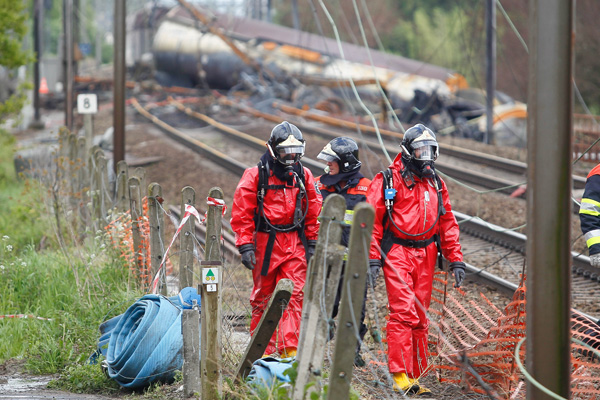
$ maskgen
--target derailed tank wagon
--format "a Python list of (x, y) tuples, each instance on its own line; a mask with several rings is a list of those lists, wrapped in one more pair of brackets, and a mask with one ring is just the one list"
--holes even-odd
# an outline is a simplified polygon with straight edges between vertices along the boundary
[[(128, 45), (133, 46), (128, 52), (138, 58), (133, 62), (147, 65), (151, 59), (155, 78), (163, 86), (199, 87), (235, 91), (239, 89), (251, 93), (255, 104), (263, 100), (278, 99), (295, 102), (314, 107), (325, 100), (339, 99), (331, 109), (350, 112), (350, 107), (342, 108), (345, 101), (356, 99), (349, 84), (350, 80), (355, 84), (363, 102), (372, 113), (380, 113), (383, 107), (381, 89), (385, 92), (400, 121), (409, 124), (420, 122), (452, 135), (482, 140), (485, 127), (485, 103), (456, 94), (469, 88), (465, 78), (456, 71), (410, 59), (347, 43), (338, 44), (335, 40), (258, 20), (215, 14), (210, 16), (202, 15), (209, 25), (203, 23), (186, 8), (179, 6), (150, 14), (147, 9), (143, 11), (144, 17), (136, 17), (128, 33)], [(509, 123), (504, 118), (498, 126), (511, 132), (496, 136), (498, 145), (507, 137), (511, 145), (523, 146), (525, 142), (524, 124)], [(506, 110), (516, 103), (501, 96), (497, 105)], [(509, 118), (523, 119), (523, 113), (508, 113)], [(152, 29), (152, 42), (147, 41), (148, 29)], [(362, 110), (357, 104), (354, 110)]]

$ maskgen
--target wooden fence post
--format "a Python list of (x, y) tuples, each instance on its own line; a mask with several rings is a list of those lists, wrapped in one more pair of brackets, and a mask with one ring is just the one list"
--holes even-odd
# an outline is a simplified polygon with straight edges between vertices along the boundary
[(364, 293), (368, 269), (368, 263), (374, 217), (374, 207), (367, 203), (359, 203), (354, 210), (354, 216), (350, 234), (348, 252), (348, 259), (346, 264), (339, 310), (338, 325), (328, 391), (328, 400), (349, 399), (350, 385), (352, 380), (354, 353), (353, 349), (356, 349), (359, 337), (360, 319), (364, 298)]
[(75, 196), (78, 189), (77, 176), (76, 170), (77, 148), (77, 137), (74, 133), (70, 133), (67, 138), (67, 152), (68, 156), (67, 167), (67, 172), (66, 176), (68, 180), (67, 186), (68, 190), (69, 206), (72, 212), (76, 207), (77, 201)]
[(85, 137), (89, 146), (91, 146), (93, 142), (93, 118), (92, 114), (84, 114), (84, 125)]
[(78, 172), (78, 180), (79, 184), (78, 188), (79, 198), (79, 213), (80, 219), (79, 230), (79, 234), (83, 236), (90, 222), (89, 217), (89, 212), (88, 208), (90, 184), (89, 182), (87, 154), (87, 146), (85, 137), (79, 137), (77, 143), (77, 159), (79, 167)]
[(325, 346), (329, 333), (329, 322), (332, 313), (333, 305), (339, 282), (345, 249), (341, 244), (342, 228), (346, 207), (345, 200), (341, 195), (333, 194), (326, 198), (321, 215), (321, 221), (315, 253), (311, 259), (307, 273), (300, 336), (297, 355), (298, 365), (298, 373), (292, 395), (293, 400), (302, 400), (305, 396), (305, 390), (311, 392), (320, 390), (319, 382), (307, 388), (307, 384), (321, 376)]
[(128, 171), (128, 167), (127, 163), (123, 159), (117, 163), (117, 167), (116, 186), (117, 190), (116, 199), (117, 204), (116, 205), (117, 211), (123, 213), (127, 211), (130, 206), (128, 184), (129, 175)]
[(78, 172), (79, 176), (80, 185), (79, 190), (83, 190), (89, 186), (89, 179), (88, 168), (89, 170), (88, 161), (87, 155), (88, 153), (86, 148), (87, 146), (86, 139), (83, 137), (79, 137), (77, 140), (77, 160), (80, 167)]
[(97, 166), (96, 173), (96, 178), (98, 194), (98, 213), (96, 216), (99, 230), (103, 228), (106, 224), (106, 218), (108, 214), (108, 209), (109, 199), (107, 199), (108, 193), (107, 191), (108, 181), (107, 161), (103, 153), (97, 153), (96, 162)]
[(182, 316), (183, 352), (183, 379), (184, 397), (187, 398), (199, 395), (201, 389), (200, 372), (200, 339), (199, 308), (195, 299), (192, 309), (184, 309)]
[[(192, 287), (198, 282), (198, 278), (194, 279), (194, 256), (193, 252), (194, 246), (195, 222), (195, 217), (190, 215), (189, 219), (183, 227), (180, 233), (180, 252), (179, 275), (180, 290), (186, 287)], [(187, 186), (182, 189), (181, 208), (182, 219), (185, 213), (185, 206), (190, 205), (195, 207), (195, 191), (191, 186)]]
[[(222, 283), (222, 257), (220, 244), (222, 224), (222, 208), (214, 205), (209, 205), (206, 219), (207, 227), (205, 247), (205, 260), (200, 265), (211, 266), (202, 270), (202, 279), (201, 346), (201, 382), (202, 389), (201, 398), (205, 400), (220, 399), (222, 394), (222, 367), (221, 362), (222, 358), (221, 311), (221, 300), (222, 292), (219, 288)], [(215, 187), (209, 191), (209, 197), (222, 200), (224, 196), (221, 188)]]
[(68, 141), (69, 131), (66, 127), (62, 127), (59, 129), (58, 140), (59, 144), (58, 157), (58, 174), (57, 178), (59, 182), (67, 175), (67, 167), (68, 149)]
[[(148, 210), (150, 234), (151, 277), (155, 277), (162, 262), (165, 249), (164, 242), (165, 238), (164, 231), (164, 216), (161, 209), (162, 195), (162, 188), (158, 183), (154, 182), (149, 185), (148, 190)], [(167, 294), (166, 267), (166, 263), (160, 272), (159, 285), (159, 292), (166, 296)]]
[(145, 169), (141, 167), (137, 167), (134, 171), (134, 175), (138, 177), (140, 181), (140, 187), (144, 187), (143, 188), (147, 187), (146, 184), (146, 173)]
[[(87, 155), (88, 176), (91, 181), (91, 185), (94, 185), (93, 179), (96, 166), (95, 159), (97, 151), (101, 151), (100, 147), (98, 145), (94, 145), (88, 150)], [(95, 191), (95, 187), (91, 189)]]
[[(140, 224), (142, 223), (142, 205), (140, 181), (138, 177), (131, 177), (128, 184), (129, 188), (130, 205), (131, 215), (131, 225), (135, 263), (137, 270), (135, 275), (137, 279), (141, 278), (141, 274), (145, 271), (145, 252), (142, 245), (142, 241)], [(143, 287), (149, 284), (149, 280), (148, 279), (143, 282)]]
[(97, 166), (100, 171), (98, 183), (98, 188), (100, 192), (100, 203), (102, 219), (103, 226), (105, 225), (108, 214), (108, 210), (113, 207), (112, 200), (111, 192), (108, 181), (108, 171), (107, 160), (103, 151), (95, 153), (97, 154)]
[(292, 294), (294, 285), (290, 279), (281, 279), (278, 283), (266, 309), (252, 336), (251, 340), (238, 366), (236, 376), (240, 380), (245, 379), (252, 367), (253, 362), (262, 356), (288, 304)]
[(99, 146), (93, 146), (90, 150), (88, 156), (88, 174), (90, 181), (90, 198), (91, 202), (90, 219), (91, 224), (93, 228), (93, 234), (97, 234), (96, 233), (98, 229), (97, 222), (98, 215), (100, 214), (100, 196), (98, 187), (97, 172), (97, 166), (96, 155), (98, 151), (101, 151)]

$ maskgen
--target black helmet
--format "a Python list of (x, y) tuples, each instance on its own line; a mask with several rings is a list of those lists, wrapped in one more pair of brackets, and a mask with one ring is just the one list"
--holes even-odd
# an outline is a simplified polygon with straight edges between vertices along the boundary
[(291, 165), (297, 163), (304, 154), (305, 144), (301, 131), (294, 125), (284, 120), (283, 122), (275, 126), (272, 130), (267, 146), (273, 158), (285, 165)]
[(406, 131), (401, 144), (402, 152), (402, 158), (405, 163), (409, 167), (420, 176), (429, 176), (433, 174), (433, 164), (439, 154), (439, 146), (437, 142), (435, 133), (432, 130), (421, 124), (417, 124)]
[(357, 143), (352, 139), (348, 137), (338, 137), (330, 141), (319, 154), (317, 158), (328, 162), (331, 161), (336, 161), (340, 168), (340, 172), (348, 172), (356, 170), (361, 167), (361, 163), (359, 160), (359, 151)]

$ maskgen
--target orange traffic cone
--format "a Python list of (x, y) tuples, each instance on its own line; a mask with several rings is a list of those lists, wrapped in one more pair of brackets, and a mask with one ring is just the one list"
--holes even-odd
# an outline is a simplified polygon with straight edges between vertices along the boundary
[(49, 92), (48, 86), (47, 83), (46, 78), (42, 78), (41, 81), (39, 91), (40, 94), (48, 94)]

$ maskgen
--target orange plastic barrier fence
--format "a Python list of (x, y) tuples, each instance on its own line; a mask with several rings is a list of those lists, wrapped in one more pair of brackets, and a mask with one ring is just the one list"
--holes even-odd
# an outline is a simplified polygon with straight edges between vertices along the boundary
[[(511, 302), (502, 310), (497, 309), (487, 297), (480, 293), (478, 298), (461, 291), (454, 290), (450, 292), (445, 290), (447, 284), (441, 272), (434, 282), (433, 298), (430, 313), (432, 320), (429, 341), (433, 370), (440, 381), (451, 382), (464, 387), (466, 391), (490, 395), (498, 399), (526, 399), (526, 381), (516, 361), (515, 350), (520, 340), (526, 336), (526, 287), (524, 278), (514, 295)], [(597, 323), (574, 311), (572, 319), (572, 350), (571, 399), (600, 400), (600, 327)], [(520, 361), (524, 365), (526, 346), (522, 345), (519, 353)]]
[[(148, 214), (148, 202), (146, 196), (142, 201), (142, 213), (139, 226), (141, 238), (140, 248), (134, 251), (134, 245), (132, 233), (132, 224), (130, 211), (125, 212), (106, 226), (105, 229), (110, 239), (112, 246), (120, 253), (120, 257), (124, 259), (126, 264), (129, 266), (132, 276), (136, 277), (144, 289), (149, 289), (153, 278), (151, 269), (150, 230)], [(165, 265), (167, 274), (172, 274), (172, 264), (168, 258)], [(135, 259), (137, 253), (138, 255), (138, 260)]]

